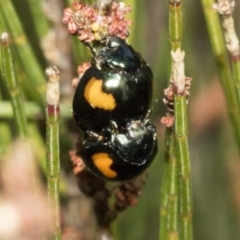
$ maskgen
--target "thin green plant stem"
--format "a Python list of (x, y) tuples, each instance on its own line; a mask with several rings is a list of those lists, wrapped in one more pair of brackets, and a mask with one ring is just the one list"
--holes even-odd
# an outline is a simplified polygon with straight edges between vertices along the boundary
[(2, 121), (0, 123), (0, 149), (1, 147), (0, 153), (1, 151), (0, 155), (3, 155), (6, 151), (7, 147), (11, 142), (11, 132), (9, 126), (10, 125), (6, 122)]
[[(1, 41), (2, 63), (2, 69), (3, 77), (6, 87), (7, 90), (10, 96), (11, 101), (14, 114), (14, 119), (16, 123), (18, 133), (18, 137), (24, 139), (24, 140), (28, 138), (28, 124), (25, 111), (24, 104), (21, 94), (20, 87), (17, 80), (15, 71), (13, 58), (11, 46), (11, 40), (9, 34), (5, 32), (1, 34)], [(36, 195), (36, 185), (34, 173), (34, 165), (32, 161), (30, 162), (31, 166), (32, 182), (34, 191)]]
[(170, 0), (169, 3), (169, 34), (170, 40), (171, 50), (175, 50), (179, 48), (181, 48), (182, 34), (182, 17), (181, 4), (179, 3), (172, 3)]
[(36, 26), (36, 31), (39, 37), (42, 38), (46, 36), (49, 30), (49, 24), (45, 15), (43, 11), (42, 1), (36, 0), (29, 0), (27, 1), (34, 23), (35, 28)]
[[(186, 78), (184, 74), (184, 53), (181, 49), (182, 31), (182, 20), (181, 1), (173, 1), (169, 0), (169, 32), (172, 58), (171, 75), (171, 81), (173, 85), (174, 103), (174, 125), (173, 129), (174, 133), (175, 151), (176, 162), (178, 166), (179, 196), (178, 216), (179, 240), (189, 240), (193, 239), (192, 224), (192, 201), (191, 186), (190, 165), (190, 161), (188, 145), (187, 112), (186, 89)], [(171, 211), (175, 211), (174, 207)], [(173, 203), (175, 203), (175, 197)], [(178, 237), (176, 234), (174, 237)], [(176, 193), (177, 189), (175, 189)]]
[(0, 136), (0, 158), (5, 152), (5, 145), (4, 147), (2, 136)]
[[(6, 121), (1, 120), (0, 123), (0, 152), (0, 156), (4, 154), (5, 154), (7, 146), (11, 143), (11, 133), (9, 125)], [(11, 104), (9, 101), (9, 107), (13, 113)], [(0, 78), (0, 87), (3, 83)], [(0, 96), (0, 104), (1, 102), (1, 94)], [(12, 117), (10, 118), (13, 118), (13, 114), (12, 112)], [(1, 111), (0, 112), (2, 112), (2, 110), (0, 106)], [(1, 53), (0, 56), (1, 57)], [(3, 58), (0, 58), (1, 59)]]
[(3, 79), (5, 80), (5, 84), (10, 96), (11, 101), (14, 114), (14, 119), (15, 119), (18, 132), (19, 137), (24, 137), (26, 138), (28, 134), (28, 125), (23, 102), (21, 95), (20, 88), (16, 77), (13, 60), (12, 52), (10, 44), (10, 37), (8, 33), (4, 32), (1, 36), (1, 43), (2, 61), (2, 65)]
[(57, 240), (61, 240), (60, 219), (60, 214), (59, 191), (60, 163), (59, 154), (59, 111), (60, 113), (59, 104), (59, 70), (55, 67), (49, 67), (46, 71), (48, 78), (46, 105), (47, 130), (46, 139), (47, 148), (46, 163), (47, 182), (48, 190), (48, 197), (52, 211), (50, 215), (50, 224), (52, 237), (51, 239)]
[(20, 59), (23, 66), (28, 76), (29, 82), (25, 82), (23, 86), (35, 86), (30, 88), (25, 88), (28, 90), (28, 94), (44, 108), (45, 104), (44, 97), (45, 99), (45, 80), (43, 72), (32, 50), (30, 45), (27, 41), (27, 38), (24, 32), (22, 27), (21, 22), (10, 0), (0, 0), (0, 13), (5, 23), (4, 25), (7, 26), (8, 30), (12, 36)]
[(210, 41), (213, 53), (218, 70), (220, 79), (226, 99), (227, 107), (229, 115), (230, 120), (232, 125), (238, 148), (240, 153), (240, 114), (237, 96), (234, 85), (233, 77), (232, 77), (229, 63), (222, 33), (220, 21), (218, 16), (216, 12), (212, 7), (214, 2), (213, 0), (201, 0), (202, 3), (205, 17), (209, 34)]
[(237, 94), (238, 106), (240, 106), (240, 53), (236, 55), (231, 54), (230, 57), (230, 61), (232, 69), (232, 76), (234, 83)]
[(172, 129), (170, 128), (166, 128), (165, 141), (165, 154), (164, 159), (163, 174), (161, 187), (161, 191), (160, 210), (160, 221), (159, 234), (159, 238), (160, 240), (164, 240), (167, 239), (167, 221), (168, 201), (168, 195), (169, 175), (169, 170), (170, 172), (169, 163), (170, 151), (171, 139)]
[(42, 172), (46, 174), (46, 151), (45, 144), (42, 137), (41, 136), (38, 127), (35, 122), (30, 122), (29, 125), (29, 136), (31, 137), (32, 141), (33, 149), (34, 147), (37, 156), (38, 164), (39, 165)]
[(192, 201), (191, 184), (190, 161), (188, 145), (187, 127), (187, 123), (186, 98), (180, 95), (175, 95), (175, 126), (174, 124), (176, 147), (176, 158), (178, 159), (179, 177), (179, 216), (180, 220), (179, 222), (180, 240), (190, 240), (193, 238), (192, 234)]
[(5, 21), (4, 20), (2, 14), (0, 14), (0, 33), (1, 33), (5, 31), (6, 31)]
[(165, 163), (163, 176), (163, 180), (161, 192), (161, 198), (160, 221), (160, 231), (159, 240), (179, 240), (178, 223), (178, 189), (179, 185), (178, 180), (178, 169), (175, 148), (175, 141), (172, 129), (168, 127), (166, 134), (166, 141), (165, 139), (166, 150)]
[(178, 225), (178, 206), (179, 190), (178, 169), (177, 162), (175, 145), (175, 141), (173, 133), (171, 135), (171, 141), (169, 159), (169, 173), (168, 196), (168, 200), (167, 221), (167, 240), (178, 240), (179, 238)]
[[(6, 151), (7, 146), (10, 144), (11, 140), (11, 134), (9, 126), (5, 121), (1, 120), (0, 123), (0, 156), (4, 154)], [(3, 88), (3, 83), (2, 76), (0, 76), (0, 103), (2, 103), (1, 88)], [(11, 103), (9, 101), (9, 109), (11, 109), (12, 115), (11, 119), (12, 117), (13, 119), (13, 112)], [(2, 51), (0, 51), (0, 57), (2, 63)], [(0, 64), (0, 71), (2, 74), (2, 64)], [(0, 106), (1, 112), (0, 110), (0, 114), (2, 113), (2, 109)], [(1, 18), (0, 20), (1, 22)]]
[[(166, 139), (165, 146), (166, 144), (167, 153), (165, 157), (165, 164), (164, 169), (162, 189), (161, 196), (161, 204), (160, 227), (160, 240), (164, 240), (171, 239), (171, 235), (174, 239), (178, 239), (179, 235), (177, 226), (179, 221), (178, 217), (178, 193), (176, 185), (178, 181), (175, 177), (177, 177), (175, 173), (176, 169), (177, 169), (176, 164), (179, 159), (175, 158), (175, 152), (176, 150), (174, 146), (175, 142), (173, 135), (174, 133), (173, 128), (167, 128), (166, 135)], [(173, 3), (169, 0), (169, 34), (171, 50), (175, 51), (176, 50), (181, 47), (182, 31), (182, 15), (181, 11), (180, 4)], [(171, 199), (171, 195), (174, 191), (173, 197)]]
[(169, 166), (169, 162), (171, 138), (170, 138), (172, 130), (171, 128), (167, 128), (166, 130), (165, 139), (165, 148), (164, 165), (162, 181), (161, 188), (160, 210), (160, 219), (159, 236), (159, 240), (166, 240), (167, 238), (167, 221), (168, 201), (168, 195), (169, 175), (170, 170)]
[[(34, 149), (37, 154), (38, 165), (39, 165), (41, 170), (45, 175), (46, 177), (46, 150), (45, 143), (39, 131), (39, 129), (36, 123), (34, 122), (30, 122), (29, 125), (29, 136), (30, 136), (32, 140), (32, 144)], [(66, 192), (67, 187), (66, 186), (66, 182), (63, 180), (65, 179), (60, 178), (59, 181), (59, 190), (61, 194), (65, 194)]]
[(234, 1), (231, 1), (231, 2), (227, 0), (223, 1), (224, 0), (218, 0), (218, 3), (213, 3), (213, 8), (217, 11), (218, 11), (221, 16), (222, 21), (222, 25), (224, 33), (225, 43), (226, 49), (227, 49), (230, 56), (230, 62), (232, 70), (232, 76), (237, 95), (238, 101), (238, 105), (240, 105), (240, 49), (239, 40), (236, 33), (234, 20), (233, 17), (234, 5)]
[(231, 56), (230, 58), (232, 69), (232, 73), (233, 79), (235, 83), (236, 92), (237, 92), (238, 103), (240, 106), (240, 57), (239, 55), (237, 56)]
[[(39, 120), (44, 119), (45, 116), (44, 115), (41, 108), (37, 103), (30, 101), (25, 101), (24, 103), (26, 115), (27, 119), (35, 120)], [(0, 113), (0, 117), (6, 119), (12, 119), (13, 117), (13, 110), (10, 102), (8, 101), (0, 101), (0, 109), (1, 109)], [(62, 103), (60, 104), (61, 110), (61, 116), (64, 118), (71, 118), (72, 116), (72, 114), (70, 110), (71, 108), (71, 104), (69, 103)]]
[[(40, 119), (44, 119), (44, 115), (43, 115), (40, 107), (37, 103), (33, 102), (26, 101), (24, 102), (25, 112), (27, 119), (33, 119), (35, 120)], [(13, 117), (13, 111), (12, 106), (10, 102), (11, 101), (1, 101), (0, 104), (1, 113), (0, 111), (0, 117), (4, 119), (12, 119)]]

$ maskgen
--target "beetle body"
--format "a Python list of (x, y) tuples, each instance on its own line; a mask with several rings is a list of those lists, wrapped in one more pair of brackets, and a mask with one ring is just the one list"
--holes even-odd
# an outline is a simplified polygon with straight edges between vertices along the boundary
[(151, 103), (153, 90), (152, 81), (153, 78), (151, 69), (137, 52), (135, 52), (131, 46), (127, 44), (123, 40), (114, 38), (111, 43), (107, 43), (105, 47), (100, 49), (96, 56), (93, 58), (92, 65), (83, 75), (77, 87), (73, 101), (73, 114), (76, 121), (80, 128), (84, 131), (94, 131), (99, 133), (102, 129), (109, 126), (110, 121), (115, 121), (118, 126), (125, 126), (128, 122), (133, 120), (144, 119), (149, 109)]
[(153, 77), (152, 72), (149, 66), (135, 50), (123, 40), (117, 37), (108, 37), (105, 42), (104, 45), (97, 49), (91, 49), (93, 56), (91, 67), (87, 69), (81, 78), (79, 83), (76, 89), (73, 101), (73, 115), (78, 125), (85, 133), (85, 138), (83, 142), (84, 148), (78, 154), (83, 160), (88, 169), (97, 176), (105, 180), (116, 181), (122, 181), (129, 180), (141, 174), (150, 164), (156, 155), (157, 147), (156, 131), (154, 126), (148, 122), (150, 104), (152, 100), (153, 84), (152, 85)]
[[(129, 180), (139, 175), (144, 171), (145, 171), (155, 157), (157, 150), (157, 144), (155, 127), (151, 124), (143, 125), (140, 121), (141, 127), (134, 129), (135, 133), (131, 132), (133, 131), (132, 126), (129, 127), (127, 131), (113, 135), (111, 140), (107, 142), (95, 141), (85, 141), (85, 148), (81, 151), (79, 153), (80, 156), (89, 170), (98, 177), (110, 181), (124, 181)], [(132, 123), (135, 125), (135, 122)]]

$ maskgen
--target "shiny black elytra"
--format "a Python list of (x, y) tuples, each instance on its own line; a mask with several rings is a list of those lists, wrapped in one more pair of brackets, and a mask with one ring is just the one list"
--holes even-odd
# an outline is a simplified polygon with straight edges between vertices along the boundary
[(88, 169), (99, 178), (112, 181), (123, 181), (132, 179), (142, 173), (150, 164), (156, 155), (157, 147), (156, 131), (154, 125), (148, 123), (148, 119), (149, 109), (152, 98), (153, 87), (152, 85), (153, 77), (151, 69), (141, 56), (129, 45), (123, 40), (117, 37), (110, 37), (105, 41), (105, 45), (99, 49), (91, 49), (93, 56), (91, 66), (82, 76), (76, 90), (73, 101), (73, 115), (79, 127), (84, 131), (85, 135), (83, 143), (84, 147), (78, 154), (83, 160)]
[(83, 75), (76, 89), (73, 101), (73, 115), (79, 127), (84, 131), (93, 131), (99, 133), (113, 121), (119, 126), (126, 126), (127, 123), (134, 120), (144, 119), (149, 109), (150, 103), (151, 105), (153, 87), (152, 82), (153, 77), (151, 69), (138, 53), (122, 39), (116, 37), (112, 37), (106, 41), (106, 46), (102, 48), (97, 52), (92, 61), (92, 65)]
[(77, 154), (84, 160), (86, 166), (93, 174), (102, 179), (110, 181), (126, 181), (138, 176), (150, 165), (156, 154), (157, 150), (157, 144), (155, 127), (151, 124), (137, 121), (136, 123), (135, 121), (128, 124), (129, 125), (126, 131), (121, 133), (113, 133), (111, 140), (107, 142), (95, 141), (85, 141), (85, 148)]

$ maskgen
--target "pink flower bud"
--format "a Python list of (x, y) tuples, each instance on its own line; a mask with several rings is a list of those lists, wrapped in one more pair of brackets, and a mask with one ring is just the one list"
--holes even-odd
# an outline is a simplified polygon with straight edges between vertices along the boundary
[(75, 23), (71, 21), (71, 22), (68, 23), (68, 29), (69, 33), (73, 34), (77, 32), (77, 28), (78, 29), (76, 24)]

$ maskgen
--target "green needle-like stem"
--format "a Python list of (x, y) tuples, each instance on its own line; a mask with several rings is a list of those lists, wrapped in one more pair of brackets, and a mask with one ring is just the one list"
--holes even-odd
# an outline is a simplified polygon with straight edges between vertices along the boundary
[(168, 192), (170, 169), (169, 165), (170, 167), (169, 161), (170, 153), (171, 135), (172, 129), (168, 128), (166, 130), (165, 145), (166, 151), (165, 149), (164, 164), (163, 175), (162, 179), (161, 190), (160, 209), (160, 219), (159, 236), (159, 240), (166, 240), (167, 238), (167, 225), (168, 205)]
[[(181, 1), (173, 1), (169, 0), (169, 24), (170, 30), (169, 30), (171, 50), (171, 55), (172, 59), (171, 68), (170, 86), (173, 92), (174, 104), (174, 117), (173, 136), (172, 141), (174, 141), (174, 146), (171, 151), (173, 153), (170, 157), (171, 163), (171, 178), (170, 195), (171, 203), (169, 200), (169, 205), (171, 204), (172, 218), (171, 221), (171, 239), (187, 240), (193, 240), (192, 223), (192, 196), (191, 189), (190, 166), (190, 161), (188, 145), (187, 102), (188, 90), (186, 86), (189, 84), (189, 79), (185, 76), (184, 61), (185, 52), (181, 50), (182, 28), (182, 20)], [(177, 235), (175, 217), (178, 216), (178, 227), (179, 235)], [(178, 215), (175, 214), (176, 206), (178, 210)], [(177, 205), (177, 198), (178, 200), (178, 208)], [(176, 187), (177, 183), (179, 188)]]
[(52, 210), (50, 214), (50, 222), (52, 237), (52, 239), (57, 240), (61, 240), (60, 219), (60, 215), (59, 192), (60, 162), (59, 155), (59, 111), (60, 113), (59, 104), (59, 70), (55, 67), (46, 69), (46, 73), (49, 79), (47, 87), (46, 107), (47, 125), (47, 130), (46, 141), (47, 147), (46, 164), (47, 178), (48, 192), (48, 196), (50, 204)]
[(172, 133), (171, 147), (170, 145), (169, 167), (169, 176), (168, 197), (168, 201), (167, 222), (167, 239), (170, 240), (178, 240), (179, 238), (178, 223), (178, 187), (178, 171), (177, 160), (176, 155), (174, 137)]
[(29, 7), (31, 14), (32, 18), (33, 16), (34, 26), (36, 26), (36, 31), (39, 37), (42, 38), (46, 36), (49, 30), (50, 29), (49, 24), (43, 10), (42, 2), (38, 0), (28, 0), (27, 3)]
[[(212, 49), (218, 69), (219, 75), (225, 96), (226, 96), (227, 109), (228, 109), (230, 120), (232, 124), (239, 152), (240, 152), (240, 114), (237, 95), (235, 90), (234, 83), (228, 59), (223, 37), (222, 30), (219, 18), (216, 11), (212, 8), (214, 1), (212, 0), (202, 0), (202, 3), (204, 12), (209, 34)], [(237, 77), (238, 73), (234, 76)], [(237, 66), (233, 66), (234, 69)]]
[(225, 43), (226, 49), (228, 50), (230, 57), (230, 61), (232, 69), (232, 76), (237, 95), (238, 101), (238, 106), (240, 103), (240, 48), (239, 41), (238, 37), (236, 33), (234, 20), (233, 18), (233, 14), (235, 3), (234, 1), (224, 0), (218, 0), (218, 3), (213, 3), (212, 6), (216, 11), (218, 11), (221, 16), (222, 24), (222, 28), (224, 33)]
[(235, 88), (237, 93), (237, 98), (239, 106), (240, 104), (240, 55), (236, 56), (230, 56), (230, 59), (232, 67), (232, 71), (233, 79), (235, 84)]
[(179, 176), (179, 218), (180, 240), (188, 240), (192, 239), (192, 202), (191, 185), (190, 162), (189, 152), (188, 145), (187, 128), (187, 124), (186, 97), (179, 95), (175, 95), (175, 123), (174, 127), (176, 146), (176, 157), (178, 162)]
[(182, 17), (181, 6), (180, 2), (178, 3), (174, 3), (170, 1), (169, 2), (169, 33), (171, 48), (173, 50), (175, 50), (181, 47), (182, 33)]
[(7, 146), (11, 143), (11, 136), (9, 124), (5, 122), (1, 121), (0, 124), (0, 134), (1, 132), (0, 137), (0, 156), (4, 154), (6, 151)]
[[(36, 103), (35, 102), (25, 101), (24, 104), (27, 118), (33, 120), (41, 120), (45, 117), (40, 106)], [(8, 101), (0, 101), (0, 107), (1, 111), (0, 113), (0, 117), (6, 119), (12, 119), (13, 117), (13, 110), (10, 102)], [(62, 103), (60, 104), (61, 110), (61, 116), (64, 118), (71, 118), (72, 116), (70, 109), (71, 109), (71, 104), (69, 103)]]
[(20, 137), (27, 137), (28, 133), (28, 125), (24, 107), (23, 101), (21, 97), (20, 88), (16, 77), (13, 60), (12, 51), (10, 43), (10, 37), (8, 33), (4, 32), (1, 36), (1, 47), (2, 63), (3, 79), (5, 80), (5, 84), (10, 96), (11, 101), (14, 114), (14, 118), (16, 122), (18, 133)]
[(14, 43), (16, 47), (18, 55), (24, 67), (24, 69), (28, 76), (28, 81), (22, 83), (27, 94), (33, 99), (38, 102), (38, 103), (43, 109), (45, 105), (44, 97), (45, 99), (45, 78), (43, 72), (29, 43), (25, 34), (22, 26), (21, 21), (18, 16), (11, 1), (9, 0), (0, 0), (0, 16), (1, 14), (4, 21), (4, 26), (6, 26), (13, 39), (14, 39)]

